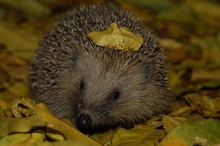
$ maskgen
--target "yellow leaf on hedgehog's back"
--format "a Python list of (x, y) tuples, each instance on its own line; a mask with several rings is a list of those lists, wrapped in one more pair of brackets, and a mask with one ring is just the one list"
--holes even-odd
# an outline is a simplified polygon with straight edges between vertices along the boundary
[(94, 31), (88, 34), (88, 37), (96, 44), (100, 46), (107, 47), (112, 47), (118, 50), (126, 51), (130, 49), (134, 50), (138, 50), (141, 46), (143, 43), (143, 38), (138, 34), (133, 34), (129, 29), (125, 27), (119, 28), (117, 24), (116, 23), (112, 23), (106, 30), (98, 32), (99, 31)]

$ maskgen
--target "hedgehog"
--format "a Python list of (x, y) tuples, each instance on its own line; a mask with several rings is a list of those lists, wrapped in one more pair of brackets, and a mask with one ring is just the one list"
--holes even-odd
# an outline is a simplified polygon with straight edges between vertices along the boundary
[[(50, 31), (45, 34), (43, 39), (40, 43), (30, 68), (29, 80), (30, 84), (30, 97), (34, 99), (37, 103), (45, 103), (53, 114), (59, 118), (68, 118), (81, 132), (86, 133), (102, 131), (119, 127), (123, 127), (127, 129), (134, 127), (134, 125), (139, 124), (156, 115), (166, 113), (169, 109), (170, 100), (167, 82), (167, 67), (164, 53), (151, 30), (129, 11), (124, 9), (107, 5), (92, 5), (88, 6), (82, 6), (74, 8), (65, 14)], [(108, 28), (111, 23), (116, 23), (120, 27), (125, 27), (129, 29), (134, 33), (140, 34), (143, 38), (143, 43), (137, 51), (131, 49), (124, 51), (113, 49), (108, 46), (104, 47), (96, 45), (93, 41), (88, 38), (88, 34), (93, 31), (102, 31)]]

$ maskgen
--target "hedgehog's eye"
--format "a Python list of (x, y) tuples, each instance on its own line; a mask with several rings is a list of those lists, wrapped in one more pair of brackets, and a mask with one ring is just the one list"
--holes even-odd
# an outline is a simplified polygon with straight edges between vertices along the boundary
[(81, 91), (84, 90), (84, 85), (85, 87), (84, 83), (85, 85), (84, 81), (81, 81), (80, 84), (80, 89)]
[(119, 99), (120, 95), (120, 91), (117, 90), (113, 92), (112, 91), (111, 98), (116, 100)]

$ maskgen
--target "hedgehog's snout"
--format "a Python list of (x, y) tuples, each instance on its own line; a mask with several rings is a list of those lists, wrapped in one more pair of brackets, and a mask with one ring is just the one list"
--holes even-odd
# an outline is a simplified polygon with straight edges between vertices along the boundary
[(88, 114), (84, 113), (82, 113), (82, 115), (81, 113), (77, 119), (77, 128), (81, 131), (88, 129), (90, 127), (92, 120)]

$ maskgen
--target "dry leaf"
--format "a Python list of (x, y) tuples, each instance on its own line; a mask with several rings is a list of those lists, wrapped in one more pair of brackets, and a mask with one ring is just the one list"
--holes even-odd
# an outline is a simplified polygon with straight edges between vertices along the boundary
[(175, 40), (170, 38), (165, 38), (167, 39), (159, 39), (159, 42), (162, 48), (163, 47), (166, 51), (166, 56), (169, 62), (174, 63), (178, 62), (182, 60), (186, 57), (186, 51), (187, 51), (183, 44), (182, 44), (179, 42)]
[(4, 111), (1, 106), (0, 104), (0, 117), (6, 116), (6, 115)]
[(62, 136), (63, 135), (52, 133), (46, 133), (46, 137), (47, 136), (51, 139), (55, 141), (62, 141), (66, 139)]
[(162, 120), (161, 122), (162, 117), (156, 116), (154, 117), (153, 117), (146, 122), (146, 126), (147, 125), (153, 128), (157, 128), (161, 126), (162, 126)]
[(33, 146), (31, 145), (38, 146), (74, 146), (89, 146), (91, 145), (87, 143), (82, 141), (72, 140), (65, 140), (52, 142), (50, 141), (46, 141), (45, 138), (45, 134), (43, 133), (39, 133), (33, 132), (35, 133), (26, 134), (28, 133), (18, 133), (7, 136), (0, 139), (0, 145), (3, 146)]
[(205, 95), (202, 95), (194, 93), (195, 94), (191, 93), (193, 94), (189, 94), (185, 96), (186, 101), (190, 104), (193, 109), (198, 110), (198, 112), (203, 114), (206, 117), (210, 116), (211, 114), (215, 112), (215, 108), (213, 103), (209, 97)]
[[(10, 52), (14, 52), (16, 56), (18, 56), (22, 58), (29, 59), (33, 57), (34, 55), (34, 53), (33, 48), (37, 48), (37, 44), (39, 40), (39, 37), (35, 34), (34, 36), (34, 32), (30, 33), (27, 29), (20, 29), (16, 24), (16, 27), (10, 27), (12, 26), (1, 21), (0, 22), (0, 43), (4, 44)], [(25, 53), (18, 53), (19, 51), (23, 52)], [(27, 51), (24, 51), (25, 50)]]
[(166, 133), (170, 132), (171, 131), (177, 126), (181, 125), (187, 122), (186, 118), (184, 117), (175, 117), (167, 116), (163, 116), (162, 120), (163, 124), (163, 127)]
[(48, 114), (48, 111), (45, 112), (45, 111), (34, 105), (28, 100), (25, 100), (23, 97), (22, 99), (22, 103), (26, 105), (28, 107), (34, 110), (36, 114), (42, 120), (47, 122), (47, 127), (55, 130), (60, 132), (65, 138), (70, 139), (82, 141), (89, 143), (92, 145), (100, 145), (100, 144), (93, 140), (88, 137), (69, 125), (53, 116), (52, 114)]
[(18, 82), (14, 82), (14, 83), (11, 87), (9, 84), (8, 91), (9, 91), (15, 95), (17, 96), (15, 97), (23, 97), (27, 96), (28, 92), (28, 90), (27, 85), (23, 82), (16, 81)]
[(212, 70), (196, 69), (194, 69), (191, 76), (191, 80), (194, 81), (203, 81), (201, 80), (208, 81), (206, 80), (213, 81), (211, 80), (216, 81), (220, 81), (220, 69)]
[(112, 23), (106, 30), (98, 32), (96, 31), (89, 33), (88, 36), (91, 40), (97, 44), (97, 45), (105, 47), (112, 47), (119, 50), (126, 51), (130, 49), (137, 50), (140, 48), (143, 43), (143, 38), (138, 34), (133, 34), (129, 29), (124, 27), (121, 28), (120, 29), (116, 23)]
[(112, 143), (112, 145), (120, 145), (122, 146), (129, 145), (148, 146), (154, 146), (154, 139), (159, 140), (164, 137), (164, 133), (163, 130), (154, 129), (154, 128), (144, 125), (137, 125), (132, 129), (128, 130), (121, 128), (117, 131), (113, 138)]
[[(166, 121), (163, 128), (168, 132), (175, 126), (180, 124), (181, 120), (175, 118), (175, 116), (184, 116), (191, 121), (197, 121), (203, 119), (204, 115), (208, 117), (220, 117), (220, 105), (219, 90), (220, 80), (219, 75), (220, 51), (219, 14), (220, 6), (216, 0), (209, 1), (205, 0), (198, 3), (197, 0), (187, 0), (180, 3), (173, 2), (166, 0), (162, 2), (159, 0), (150, 0), (146, 1), (140, 0), (116, 0), (121, 4), (128, 9), (132, 7), (133, 13), (141, 17), (141, 20), (156, 32), (159, 37), (160, 42), (166, 53), (167, 60), (171, 67), (169, 71), (169, 86), (178, 98), (176, 102), (180, 103), (186, 93), (201, 92), (200, 88), (205, 89), (205, 95), (207, 91), (212, 92), (212, 98), (201, 97), (201, 95), (186, 98), (192, 107), (187, 106), (184, 100), (184, 105), (172, 105), (176, 108), (172, 110), (172, 117), (165, 117)], [(16, 14), (17, 19), (13, 20), (15, 10), (8, 7), (2, 6), (0, 25), (0, 61), (2, 62), (0, 66), (0, 105), (3, 110), (0, 109), (0, 134), (5, 133), (5, 130), (12, 131), (29, 131), (32, 126), (45, 125), (44, 128), (53, 125), (51, 122), (55, 117), (46, 109), (44, 104), (34, 105), (38, 110), (39, 117), (36, 115), (24, 118), (10, 118), (10, 120), (4, 117), (11, 117), (13, 113), (5, 110), (10, 110), (11, 104), (14, 98), (18, 96), (24, 96), (27, 91), (25, 81), (27, 77), (26, 65), (34, 52), (32, 48), (36, 48), (40, 38), (35, 34), (41, 32), (41, 30), (32, 31), (32, 29), (43, 29), (32, 22), (39, 22), (40, 18), (33, 18), (28, 14), (23, 12), (31, 12), (21, 8), (23, 5), (19, 5), (19, 9), (21, 10), (21, 14)], [(215, 130), (220, 128), (219, 124), (208, 122), (205, 126), (198, 123), (177, 126), (171, 133), (165, 145), (172, 146), (179, 145), (219, 145), (220, 141), (219, 131)], [(88, 143), (76, 140), (65, 140), (64, 134), (70, 135), (73, 132), (72, 138), (77, 132), (72, 129), (72, 123), (61, 122), (57, 119), (53, 122), (57, 123), (55, 127), (57, 133), (54, 133), (48, 130), (49, 128), (35, 140), (33, 140), (37, 133), (30, 133), (26, 134), (20, 133), (12, 134), (0, 138), (0, 146), (10, 145), (1, 143), (4, 138), (7, 142), (12, 141), (14, 145), (30, 145), (30, 141), (39, 146), (51, 146), (55, 145), (63, 146), (88, 145)], [(119, 133), (122, 141), (118, 145), (127, 144), (126, 141), (136, 139), (141, 142), (146, 140), (139, 140), (146, 134), (147, 138), (151, 135), (148, 129), (144, 129), (143, 132), (132, 131), (133, 129), (123, 132), (119, 128)], [(116, 41), (121, 41), (120, 34), (122, 28), (112, 29), (108, 34), (101, 34), (105, 38), (117, 38)], [(110, 143), (113, 133), (101, 133), (96, 137), (91, 137), (106, 144)], [(147, 125), (154, 129), (162, 126), (161, 118), (154, 117), (147, 122)], [(183, 79), (182, 72), (188, 69), (192, 70), (187, 79)], [(17, 109), (25, 104), (21, 104), (21, 106), (14, 106), (18, 113), (26, 111), (25, 108)], [(45, 135), (51, 139), (56, 140), (56, 142), (43, 141)], [(107, 47), (117, 47), (116, 45), (110, 46), (112, 43), (107, 41)], [(49, 121), (49, 126), (40, 118)], [(209, 141), (218, 140), (217, 142), (210, 144)], [(159, 145), (155, 139), (153, 145)], [(122, 35), (122, 42), (124, 38), (131, 39)], [(12, 1), (3, 0), (8, 4)], [(24, 0), (24, 5), (31, 4), (31, 1), (25, 4)], [(119, 50), (123, 47), (119, 43)], [(2, 48), (8, 50), (4, 53)], [(23, 61), (22, 57), (28, 59)], [(149, 144), (153, 144), (152, 139)], [(50, 17), (46, 17), (42, 19), (47, 19)], [(62, 126), (58, 128), (59, 123)], [(69, 126), (63, 126), (64, 123)], [(16, 24), (11, 25), (14, 21)], [(57, 8), (51, 6), (52, 9)], [(116, 35), (112, 32), (116, 31)], [(61, 131), (62, 134), (57, 134)], [(64, 132), (69, 130), (71, 132)], [(136, 7), (137, 5), (142, 7)], [(71, 136), (66, 137), (71, 138)]]
[[(15, 99), (12, 103), (11, 108), (13, 115), (17, 118), (23, 117), (27, 117), (33, 115), (34, 115), (34, 110), (31, 109), (26, 106), (22, 103), (20, 98)], [(26, 99), (31, 101), (29, 102), (33, 102), (32, 100), (28, 99)]]
[(0, 137), (9, 135), (9, 134), (17, 132), (26, 132), (30, 131), (33, 127), (38, 126), (38, 127), (41, 126), (43, 127), (47, 125), (48, 123), (39, 118), (37, 115), (32, 115), (34, 116), (22, 118), (6, 117), (0, 117)]
[(50, 12), (50, 9), (44, 5), (39, 1), (32, 0), (28, 1), (19, 1), (19, 2), (15, 0), (11, 0), (9, 1), (5, 0), (1, 0), (1, 4), (2, 3), (5, 5), (7, 5), (17, 9), (24, 12), (34, 14), (32, 15), (41, 16), (47, 14)]
[(109, 145), (107, 144), (111, 143), (112, 139), (116, 132), (116, 130), (110, 130), (112, 131), (107, 131), (105, 132), (92, 134), (90, 137), (93, 139), (97, 141), (103, 145)]
[(72, 140), (64, 140), (66, 141), (61, 141), (51, 142), (47, 142), (47, 141), (43, 143), (42, 143), (39, 145), (37, 146), (92, 146), (86, 142), (82, 141)]
[[(0, 128), (1, 134), (0, 132), (0, 137), (9, 135), (9, 134), (13, 133), (28, 132), (35, 127), (43, 127), (47, 129), (48, 133), (47, 133), (52, 139), (57, 140), (70, 139), (78, 141), (82, 141), (84, 142), (95, 146), (100, 144), (93, 140), (88, 137), (80, 132), (72, 126), (69, 125), (53, 116), (47, 109), (44, 111), (42, 104), (38, 107), (38, 105), (33, 105), (33, 103), (23, 98), (18, 101), (14, 102), (24, 107), (24, 109), (28, 109), (34, 110), (35, 114), (29, 117), (22, 118), (6, 117), (0, 117)], [(59, 133), (59, 135), (55, 134)]]
[(204, 120), (196, 122), (184, 124), (180, 126), (177, 126), (176, 128), (166, 135), (166, 136), (161, 142), (162, 145), (165, 146), (192, 146), (195, 141), (194, 137), (199, 137), (205, 139), (207, 139), (207, 145), (212, 145), (220, 143), (220, 134), (219, 132), (220, 122), (216, 120), (210, 119), (206, 120)]
[[(13, 142), (9, 145), (12, 146), (26, 146), (37, 145), (35, 146), (40, 145), (38, 146), (42, 145), (40, 144), (43, 143), (45, 139), (45, 135), (40, 133), (33, 133), (29, 134), (17, 133), (19, 134), (15, 134), (11, 135), (12, 137), (18, 135), (24, 136), (22, 137), (25, 138), (26, 136), (26, 139), (20, 142), (16, 143), (12, 140), (18, 139), (16, 140), (22, 140), (17, 138), (16, 137), (9, 142)], [(6, 139), (7, 141), (7, 136)]]
[(24, 145), (29, 144), (28, 146), (30, 145), (30, 135), (32, 134), (17, 133), (19, 134), (13, 134), (9, 136), (2, 137), (0, 140), (0, 145), (3, 146), (9, 146), (7, 145), (14, 146), (26, 146)]
[(179, 116), (183, 115), (189, 111), (191, 111), (191, 108), (188, 106), (184, 106), (180, 108), (181, 109), (176, 110), (168, 115), (172, 116)]

